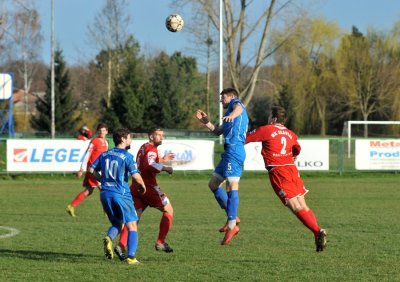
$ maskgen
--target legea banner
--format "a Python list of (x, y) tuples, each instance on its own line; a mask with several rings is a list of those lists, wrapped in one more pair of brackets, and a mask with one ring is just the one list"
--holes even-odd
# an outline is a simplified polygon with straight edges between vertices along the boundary
[[(22, 171), (42, 172), (49, 171), (54, 171), (73, 172), (78, 171), (89, 143), (89, 141), (73, 140), (17, 140), (11, 139), (7, 141), (7, 171), (13, 172)], [(161, 156), (170, 152), (175, 154), (175, 158), (169, 165), (173, 166), (175, 170), (212, 170), (214, 167), (213, 161), (214, 151), (214, 142), (201, 140), (164, 140), (162, 145), (158, 147)], [(142, 144), (148, 140), (133, 140), (130, 151), (136, 159), (137, 152)]]
[(373, 139), (365, 140), (357, 139), (355, 142), (355, 162), (357, 170), (400, 170), (400, 139)]
[[(159, 153), (160, 157), (161, 157), (168, 153), (173, 153), (175, 156), (174, 160), (165, 165), (171, 165), (176, 170), (209, 170), (214, 169), (214, 141), (196, 140), (164, 140), (162, 144), (158, 148)], [(130, 151), (136, 158), (137, 152), (142, 145), (147, 141), (145, 140), (134, 140), (131, 145)]]
[[(329, 140), (298, 140), (301, 147), (301, 153), (297, 158), (295, 163), (299, 170), (329, 170)], [(246, 154), (246, 158), (244, 166), (244, 170), (265, 170), (265, 166), (264, 161), (261, 155), (262, 146), (261, 142), (250, 143), (245, 145)]]
[(7, 171), (30, 171), (34, 172), (45, 171), (61, 171), (65, 172), (72, 171), (78, 171), (89, 143), (89, 141), (73, 140), (19, 140), (9, 139), (7, 142)]

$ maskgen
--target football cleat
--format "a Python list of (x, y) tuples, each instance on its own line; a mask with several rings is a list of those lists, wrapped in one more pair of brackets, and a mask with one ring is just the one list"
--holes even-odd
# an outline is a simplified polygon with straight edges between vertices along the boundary
[(108, 236), (107, 236), (103, 239), (104, 251), (105, 255), (109, 260), (113, 259), (114, 255), (113, 253), (112, 242), (111, 238)]
[(223, 239), (221, 243), (221, 245), (226, 245), (230, 243), (234, 236), (238, 235), (239, 231), (239, 226), (236, 225), (232, 230), (227, 230)]
[[(219, 232), (226, 232), (228, 229), (228, 220), (225, 225), (219, 229)], [(236, 217), (236, 225), (239, 226), (240, 224), (240, 218), (238, 217)]]
[(165, 241), (163, 244), (157, 243), (155, 245), (155, 250), (158, 251), (163, 251), (167, 253), (172, 253), (173, 251), (173, 250)]
[(127, 259), (127, 256), (125, 250), (124, 250), (118, 245), (114, 247), (114, 252), (118, 257), (121, 261), (123, 261)]
[(76, 217), (75, 213), (75, 209), (72, 205), (68, 205), (65, 209), (66, 212), (72, 217)]
[(315, 240), (316, 247), (316, 251), (318, 252), (322, 252), (326, 247), (327, 243), (327, 233), (325, 229), (321, 229), (318, 235)]
[(126, 260), (127, 264), (130, 265), (140, 265), (141, 263), (134, 257), (128, 257)]

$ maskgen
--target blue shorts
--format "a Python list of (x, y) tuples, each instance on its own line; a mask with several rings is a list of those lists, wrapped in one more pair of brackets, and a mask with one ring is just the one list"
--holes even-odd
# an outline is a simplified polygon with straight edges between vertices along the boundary
[(215, 169), (213, 173), (220, 175), (225, 179), (229, 177), (241, 177), (243, 169), (244, 161), (246, 156), (244, 146), (242, 145), (237, 145), (229, 146), (225, 145), (224, 153), (221, 154), (221, 160)]
[(132, 197), (126, 196), (119, 195), (121, 194), (104, 191), (100, 192), (100, 197), (103, 207), (103, 208), (113, 226), (117, 226), (128, 222), (137, 221), (138, 217), (135, 208)]

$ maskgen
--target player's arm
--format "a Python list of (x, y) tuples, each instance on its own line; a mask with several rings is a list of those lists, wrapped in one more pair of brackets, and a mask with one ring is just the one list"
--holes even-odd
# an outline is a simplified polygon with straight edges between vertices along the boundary
[(246, 139), (245, 143), (258, 142), (264, 141), (265, 139), (263, 132), (263, 128), (261, 127), (260, 127), (256, 129), (247, 133), (246, 135)]
[(133, 174), (132, 175), (132, 180), (136, 183), (138, 184), (139, 188), (138, 188), (140, 193), (143, 194), (147, 193), (146, 192), (146, 187), (142, 178), (140, 174), (139, 173), (135, 173)]
[(294, 158), (295, 158), (299, 155), (301, 151), (301, 147), (297, 140), (297, 136), (295, 139), (295, 143), (292, 147), (292, 153)]
[(95, 170), (91, 167), (89, 169), (89, 173), (90, 173), (94, 176), (96, 180), (100, 182), (101, 180), (101, 176), (99, 172)]
[(241, 104), (238, 102), (233, 105), (234, 109), (228, 116), (224, 116), (223, 119), (223, 120), (227, 122), (231, 122), (243, 112), (243, 108)]
[(77, 177), (81, 177), (83, 173), (87, 166), (90, 156), (93, 151), (94, 146), (91, 141), (85, 153), (84, 158), (81, 164), (80, 170), (76, 173)]
[(99, 183), (101, 180), (101, 174), (97, 171), (100, 171), (101, 167), (101, 163), (100, 160), (101, 156), (99, 156), (93, 163), (89, 168), (88, 173), (91, 173), (96, 179)]
[(210, 121), (207, 114), (203, 111), (199, 109), (196, 113), (196, 118), (203, 124), (212, 132), (216, 135), (221, 135), (223, 132), (223, 127), (221, 126), (216, 126), (210, 122)]

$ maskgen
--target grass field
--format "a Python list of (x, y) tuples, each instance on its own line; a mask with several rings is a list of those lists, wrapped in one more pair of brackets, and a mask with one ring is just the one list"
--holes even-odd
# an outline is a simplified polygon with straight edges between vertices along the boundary
[[(157, 235), (160, 213), (152, 208), (146, 211), (139, 226), (139, 245), (137, 257), (144, 264), (139, 267), (129, 266), (117, 260), (109, 261), (103, 256), (102, 241), (109, 224), (101, 209), (97, 191), (77, 208), (77, 219), (69, 217), (63, 209), (81, 189), (81, 180), (69, 177), (0, 179), (0, 281), (212, 281), (400, 281), (400, 225), (398, 219), (400, 212), (400, 174), (380, 174), (339, 177), (315, 175), (305, 177), (306, 186), (311, 190), (307, 197), (308, 205), (312, 207), (321, 225), (328, 230), (328, 248), (323, 253), (316, 253), (312, 234), (282, 205), (269, 186), (265, 175), (256, 174), (243, 177), (241, 184), (239, 214), (242, 222), (240, 234), (227, 246), (219, 245), (223, 235), (216, 230), (225, 223), (225, 216), (206, 187), (209, 175), (180, 175), (160, 178), (160, 183), (173, 203), (175, 211), (174, 225), (167, 239), (176, 252), (171, 254), (159, 253), (154, 250), (154, 241)], [(17, 236), (2, 238), (10, 232), (3, 227), (12, 227), (21, 231)]]

